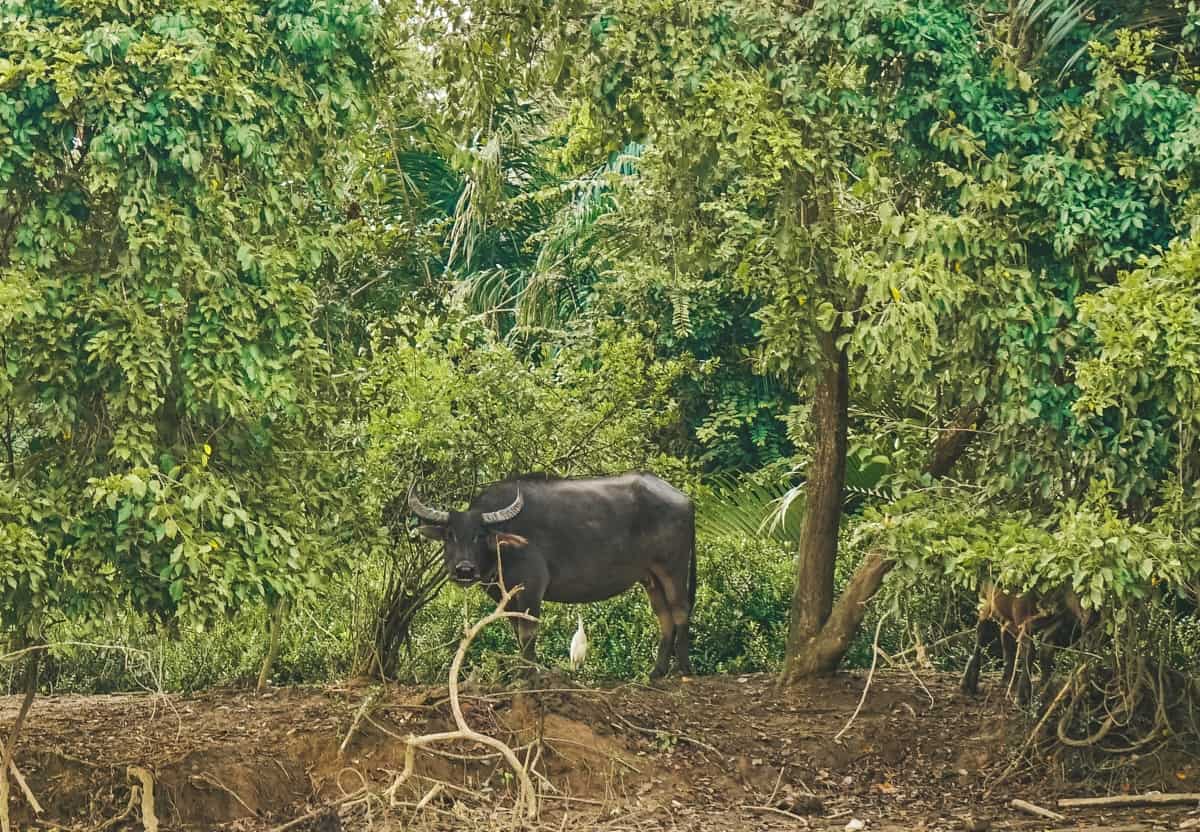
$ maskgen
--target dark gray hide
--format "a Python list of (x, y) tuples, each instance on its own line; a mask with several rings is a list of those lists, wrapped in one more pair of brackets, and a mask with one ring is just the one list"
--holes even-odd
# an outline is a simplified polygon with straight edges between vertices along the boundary
[[(651, 473), (629, 473), (613, 477), (564, 479), (529, 476), (514, 478), (487, 486), (463, 512), (431, 509), (410, 495), (410, 508), (427, 523), (418, 530), (428, 537), (443, 541), (446, 567), (451, 578), (462, 585), (480, 582), (494, 599), (500, 596), (498, 581), (501, 572), (506, 586), (524, 587), (509, 608), (539, 616), (542, 602), (587, 603), (613, 597), (639, 582), (646, 585), (661, 631), (657, 661), (651, 675), (655, 679), (668, 673), (672, 651), (681, 673), (691, 674), (688, 625), (695, 594), (695, 537), (694, 508), (690, 498)], [(517, 620), (514, 624), (525, 659), (535, 660), (536, 624)], [(502, 569), (497, 569), (498, 545)]]

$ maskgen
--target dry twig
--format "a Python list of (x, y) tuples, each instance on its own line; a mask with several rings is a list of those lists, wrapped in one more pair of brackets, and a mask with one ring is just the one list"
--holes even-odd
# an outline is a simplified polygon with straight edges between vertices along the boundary
[(14, 760), (15, 750), (23, 725), (36, 695), (39, 663), (41, 656), (39, 652), (32, 652), (26, 661), (24, 688), (24, 695), (6, 741), (0, 749), (0, 831), (10, 832), (11, 826), (9, 811), (9, 786), (8, 771)]
[(360, 723), (365, 717), (369, 719), (368, 712), (378, 698), (381, 690), (380, 688), (376, 688), (367, 695), (359, 707), (343, 740), (339, 747), (338, 754), (339, 758), (343, 756), (355, 735)]
[(878, 656), (880, 655), (879, 644), (881, 629), (891, 610), (886, 610), (879, 618), (874, 635), (872, 651), (872, 663), (858, 704), (848, 721), (843, 727), (833, 738), (833, 742), (839, 742), (858, 716), (864, 704), (870, 688), (877, 665)]
[(504, 589), (495, 610), (466, 630), (452, 663), (449, 674), (450, 703), (457, 730), (419, 736), (413, 735), (407, 739), (405, 767), (383, 794), (389, 801), (395, 803), (398, 790), (414, 773), (416, 749), (428, 745), (456, 740), (464, 740), (489, 746), (501, 754), (517, 776), (520, 787), (519, 811), (522, 807), (525, 815), (531, 819), (536, 817), (538, 809), (537, 796), (528, 773), (510, 746), (498, 739), (478, 732), (468, 726), (462, 712), (459, 695), (459, 678), (463, 662), (472, 642), (485, 628), (502, 619), (522, 619), (536, 622), (536, 618), (525, 613), (507, 611), (507, 607), (521, 587), (517, 586), (511, 589)]
[(198, 782), (208, 784), (224, 791), (230, 795), (248, 811), (252, 817), (257, 816), (257, 812), (251, 807), (246, 802), (240, 795), (222, 783), (209, 773), (205, 772), (198, 775), (193, 775), (190, 779), (194, 783)]
[(286, 832), (291, 829), (317, 817), (333, 808), (363, 796), (367, 791), (365, 787), (327, 803), (299, 817), (271, 829), (270, 832)]
[(771, 806), (761, 805), (744, 804), (743, 808), (750, 811), (766, 813), (773, 813), (790, 819), (799, 821), (807, 826), (809, 823), (809, 819), (786, 810)]
[(24, 777), (18, 768), (14, 760), (9, 760), (9, 770), (21, 789), (34, 814), (40, 816), (45, 811), (28, 785)]
[(649, 728), (643, 727), (631, 722), (613, 709), (612, 714), (622, 721), (624, 724), (633, 729), (654, 736), (663, 736), (674, 737), (706, 750), (720, 757), (723, 756), (715, 747), (689, 736), (677, 732), (673, 732), (661, 729)]

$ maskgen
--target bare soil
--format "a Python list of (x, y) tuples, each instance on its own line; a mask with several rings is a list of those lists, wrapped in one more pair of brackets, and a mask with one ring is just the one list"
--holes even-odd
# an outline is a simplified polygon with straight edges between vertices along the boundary
[[(857, 818), (870, 830), (1177, 828), (1200, 815), (1196, 806), (1110, 810), (1063, 810), (1067, 821), (1041, 821), (1008, 807), (1014, 797), (1052, 809), (1059, 797), (1146, 791), (1200, 792), (1200, 762), (1195, 754), (1156, 755), (1109, 768), (1086, 767), (1047, 752), (1012, 767), (1015, 752), (1024, 746), (1033, 721), (1004, 702), (993, 676), (979, 699), (962, 696), (952, 676), (893, 671), (877, 673), (861, 711), (839, 741), (834, 739), (859, 704), (865, 674), (847, 674), (777, 691), (772, 677), (758, 675), (673, 679), (657, 684), (579, 690), (562, 677), (534, 691), (466, 689), (463, 708), (472, 727), (520, 747), (534, 769), (543, 805), (537, 828), (584, 830), (748, 830), (841, 829)], [(246, 691), (218, 690), (194, 696), (49, 696), (36, 699), (16, 760), (46, 812), (37, 819), (15, 786), (12, 809), (17, 828), (142, 829), (138, 808), (113, 824), (130, 803), (129, 765), (145, 767), (156, 777), (155, 804), (162, 829), (227, 829), (262, 832), (309, 815), (292, 830), (512, 829), (513, 782), (501, 760), (455, 759), (420, 751), (416, 775), (398, 793), (401, 806), (388, 806), (378, 797), (404, 766), (404, 737), (453, 729), (445, 688), (390, 687), (378, 693), (341, 756), (338, 751), (372, 687), (351, 684), (337, 687), (275, 689), (260, 697)], [(0, 697), (0, 726), (11, 723), (19, 700)], [(458, 743), (444, 749), (476, 757), (488, 749)], [(414, 805), (441, 783), (419, 811)]]

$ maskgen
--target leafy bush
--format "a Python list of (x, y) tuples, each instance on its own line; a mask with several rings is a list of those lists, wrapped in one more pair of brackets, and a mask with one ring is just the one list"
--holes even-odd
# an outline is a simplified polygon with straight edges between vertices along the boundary
[[(101, 693), (136, 690), (192, 691), (219, 685), (253, 686), (267, 648), (268, 611), (264, 605), (248, 605), (236, 614), (202, 629), (187, 628), (173, 634), (156, 628), (143, 617), (126, 612), (103, 623), (62, 622), (46, 633), (52, 646), (42, 674), (42, 689), (51, 692)], [(366, 588), (379, 579), (379, 568), (372, 568), (333, 584), (314, 601), (293, 605), (281, 628), (279, 654), (272, 667), (271, 682), (278, 685), (328, 682), (348, 675), (355, 652), (355, 623), (366, 611), (361, 608)]]

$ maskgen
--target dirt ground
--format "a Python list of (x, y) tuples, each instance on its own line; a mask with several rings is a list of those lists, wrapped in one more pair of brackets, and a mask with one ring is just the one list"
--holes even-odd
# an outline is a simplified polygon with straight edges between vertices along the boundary
[[(591, 690), (560, 677), (535, 691), (465, 689), (462, 704), (471, 727), (515, 745), (534, 771), (541, 802), (538, 830), (750, 830), (845, 829), (857, 819), (866, 830), (1159, 829), (1200, 828), (1200, 809), (1194, 805), (1114, 811), (1064, 809), (1065, 821), (1040, 820), (1008, 806), (1015, 797), (1052, 809), (1060, 797), (1149, 791), (1200, 792), (1200, 760), (1193, 754), (1149, 757), (1118, 769), (1080, 771), (1055, 756), (1019, 757), (1032, 723), (1003, 702), (993, 676), (979, 699), (961, 696), (949, 675), (877, 672), (863, 707), (848, 729), (837, 739), (859, 702), (865, 675), (848, 674), (777, 692), (771, 676), (720, 676)], [(501, 760), (475, 759), (489, 749), (459, 742), (438, 746), (459, 758), (418, 751), (415, 775), (395, 792), (396, 806), (379, 797), (404, 767), (406, 736), (453, 729), (445, 688), (347, 686), (275, 689), (260, 698), (248, 691), (211, 691), (197, 696), (43, 696), (36, 701), (17, 753), (17, 764), (45, 810), (37, 819), (15, 785), (12, 812), (18, 828), (90, 830), (142, 829), (141, 810), (131, 802), (130, 766), (145, 767), (155, 778), (154, 807), (162, 829), (305, 830), (513, 829), (514, 780)], [(0, 725), (10, 725), (19, 701), (0, 697)]]

